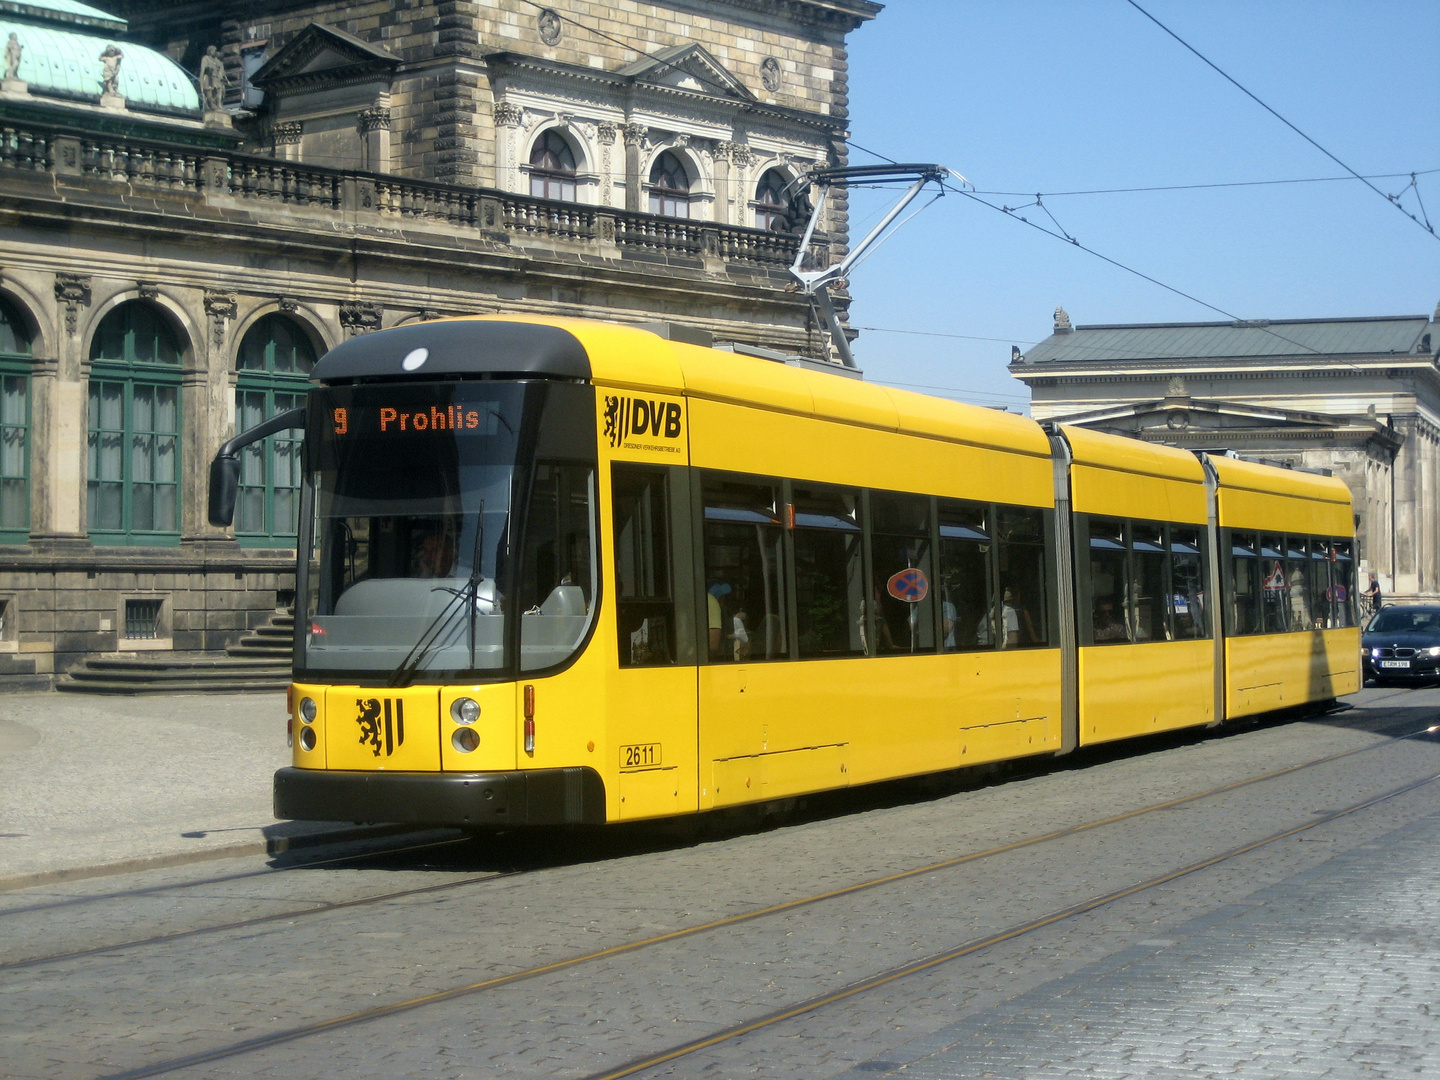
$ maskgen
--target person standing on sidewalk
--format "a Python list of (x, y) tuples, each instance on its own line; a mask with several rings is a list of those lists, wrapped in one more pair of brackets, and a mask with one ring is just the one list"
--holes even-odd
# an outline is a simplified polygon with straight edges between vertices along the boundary
[(1370, 606), (1370, 613), (1373, 614), (1379, 611), (1383, 605), (1383, 596), (1375, 572), (1369, 572), (1369, 586), (1360, 595), (1366, 599)]

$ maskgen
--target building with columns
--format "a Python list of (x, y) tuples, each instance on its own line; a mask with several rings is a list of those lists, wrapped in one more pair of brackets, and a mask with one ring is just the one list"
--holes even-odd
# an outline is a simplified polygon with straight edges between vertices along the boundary
[[(95, 656), (215, 652), (291, 599), (299, 457), (295, 433), (274, 437), (247, 454), (235, 529), (213, 529), (204, 518), (208, 461), (226, 438), (301, 400), (314, 359), (346, 337), (440, 315), (509, 312), (603, 317), (828, 359), (828, 347), (803, 298), (787, 288), (806, 207), (791, 200), (791, 183), (812, 168), (847, 162), (847, 36), (881, 11), (871, 0), (587, 0), (370, 3), (114, 1), (105, 12), (74, 0), (17, 0), (0, 5), (0, 42), (7, 42), (0, 96), (0, 658), (0, 687), (41, 686)], [(845, 252), (848, 207), (833, 199), (811, 257), (822, 262)]]
[(1433, 315), (1173, 324), (1073, 325), (1067, 313), (1057, 308), (1052, 335), (1025, 353), (1013, 352), (1009, 372), (1030, 387), (1032, 416), (1192, 449), (1328, 472), (1344, 480), (1352, 491), (1361, 568), (1375, 571), (1387, 600), (1440, 601), (1440, 310)]

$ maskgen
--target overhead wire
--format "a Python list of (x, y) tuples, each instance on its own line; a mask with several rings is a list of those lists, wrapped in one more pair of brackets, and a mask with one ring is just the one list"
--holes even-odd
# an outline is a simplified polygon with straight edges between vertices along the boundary
[[(1063, 241), (1113, 266), (1208, 309), (1224, 315), (1233, 322), (1247, 322), (1239, 316), (1123, 263), (1087, 246), (1068, 233), (1056, 222), (1060, 232), (1056, 232), (1015, 213), (1009, 208), (997, 205), (947, 181), (939, 180), (939, 184), (951, 191), (1023, 223), (1044, 234)], [(1286, 337), (1266, 327), (1255, 327), (1308, 352), (1319, 354), (1320, 350)], [(890, 164), (899, 164), (894, 160), (847, 139), (848, 145)]]
[[(1352, 176), (1335, 176), (1245, 181), (1213, 182), (1203, 183), (1142, 186), (1134, 187), (1047, 192), (1039, 193), (1046, 197), (1102, 195), (1214, 189), (1336, 182), (1348, 182), (1357, 178)], [(1410, 177), (1412, 181), (1418, 176), (1440, 173), (1440, 167), (1399, 173), (1370, 174), (1359, 179), (1389, 179)], [(992, 190), (975, 190), (976, 194), (990, 196), (1017, 197), (1030, 196), (1030, 192)], [(1386, 196), (1392, 199), (1399, 196)]]
[(1423, 222), (1400, 205), (1397, 197), (1389, 196), (1278, 112), (1191, 45), (1134, 0), (1124, 0), (1208, 66), (1260, 106), (1356, 179), (1363, 183), (1388, 203), (1394, 206), (1439, 241), (1440, 237), (1427, 220)]

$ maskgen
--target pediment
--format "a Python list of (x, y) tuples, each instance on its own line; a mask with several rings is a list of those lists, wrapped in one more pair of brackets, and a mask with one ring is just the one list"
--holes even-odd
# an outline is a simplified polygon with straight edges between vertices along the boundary
[(335, 28), (312, 22), (286, 44), (252, 76), (250, 83), (266, 91), (333, 82), (345, 82), (390, 75), (399, 65), (400, 59), (388, 51)]
[(706, 49), (697, 42), (663, 49), (619, 70), (617, 74), (643, 84), (746, 101), (757, 101), (753, 93)]
[(1350, 417), (1261, 406), (1241, 402), (1183, 397), (1171, 398), (1117, 405), (1107, 408), (1050, 418), (1058, 422), (1084, 427), (1136, 435), (1161, 431), (1223, 430), (1230, 431), (1287, 429), (1292, 430), (1332, 431), (1356, 427), (1357, 419)]

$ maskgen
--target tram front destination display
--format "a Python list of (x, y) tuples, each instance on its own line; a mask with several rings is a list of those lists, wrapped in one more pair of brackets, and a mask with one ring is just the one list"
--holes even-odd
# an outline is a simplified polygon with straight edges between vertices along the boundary
[[(642, 329), (578, 320), (484, 317), (417, 324), (351, 339), (317, 362), (306, 408), (291, 725), (294, 761), (274, 779), (278, 817), (490, 827), (607, 822), (678, 815), (1010, 759), (1331, 699), (1359, 688), (1350, 494), (1333, 478), (1202, 456), (871, 385), (823, 371), (670, 341)], [(217, 458), (210, 516), (221, 525), (234, 513), (225, 464), (264, 427), (229, 442)]]

